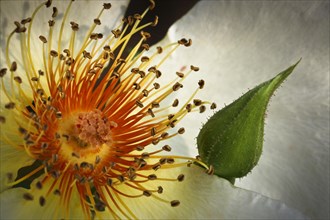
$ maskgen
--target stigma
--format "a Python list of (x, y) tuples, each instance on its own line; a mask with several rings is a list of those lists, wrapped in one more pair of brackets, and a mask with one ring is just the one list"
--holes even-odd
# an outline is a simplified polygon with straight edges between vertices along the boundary
[[(204, 80), (199, 80), (190, 97), (185, 100), (170, 100), (172, 93), (178, 93), (183, 87), (183, 82), (189, 75), (199, 71), (198, 67), (191, 65), (174, 73), (166, 72), (162, 65), (178, 47), (190, 47), (192, 40), (184, 38), (163, 47), (149, 48), (147, 41), (152, 35), (143, 30), (149, 26), (157, 26), (158, 16), (152, 21), (143, 21), (146, 14), (156, 6), (152, 0), (150, 6), (141, 14), (136, 14), (123, 19), (109, 36), (95, 31), (102, 23), (102, 14), (111, 9), (111, 4), (105, 3), (96, 18), (91, 19), (91, 25), (87, 31), (80, 30), (79, 22), (67, 20), (74, 1), (68, 2), (62, 17), (58, 18), (59, 10), (53, 6), (46, 27), (36, 27), (34, 23), (38, 13), (44, 13), (47, 8), (51, 8), (52, 2), (46, 1), (38, 6), (31, 17), (14, 22), (15, 28), (8, 37), (6, 45), (6, 67), (0, 70), (1, 92), (6, 102), (2, 103), (0, 118), (1, 126), (15, 131), (15, 135), (20, 138), (21, 143), (17, 145), (11, 139), (11, 133), (3, 132), (0, 139), (20, 151), (25, 151), (27, 156), (40, 164), (26, 174), (10, 173), (17, 176), (14, 182), (11, 177), (7, 186), (13, 187), (40, 172), (42, 173), (36, 185), (36, 190), (42, 190), (48, 187), (45, 193), (36, 200), (31, 194), (24, 194), (21, 198), (31, 202), (39, 201), (40, 206), (47, 205), (50, 192), (60, 197), (59, 204), (65, 211), (66, 217), (70, 217), (70, 200), (75, 192), (80, 199), (81, 209), (87, 218), (93, 218), (101, 212), (108, 212), (108, 217), (119, 218), (138, 218), (137, 214), (131, 211), (130, 207), (124, 204), (121, 198), (129, 198), (150, 197), (161, 203), (165, 203), (170, 207), (180, 206), (180, 201), (175, 198), (168, 200), (162, 198), (163, 189), (161, 185), (150, 188), (147, 182), (156, 181), (173, 181), (180, 182), (184, 180), (184, 174), (178, 173), (176, 178), (169, 178), (165, 176), (157, 176), (157, 170), (198, 164), (204, 167), (208, 173), (212, 174), (212, 168), (207, 167), (199, 158), (169, 155), (172, 147), (162, 143), (185, 132), (185, 128), (177, 126), (182, 119), (193, 112), (203, 113), (208, 105), (212, 110), (217, 106), (213, 103), (195, 98), (197, 94), (204, 86)], [(20, 46), (21, 60), (16, 60), (11, 56), (13, 44), (17, 45), (17, 40)], [(126, 53), (126, 46), (131, 43), (133, 36), (139, 36), (139, 41)], [(157, 80), (164, 75), (174, 79), (163, 85)], [(43, 28), (43, 34), (34, 38), (32, 33), (35, 28)], [(77, 32), (82, 32), (85, 37), (77, 42)], [(32, 44), (39, 44), (41, 51), (34, 51)], [(148, 50), (151, 55), (145, 55)]]

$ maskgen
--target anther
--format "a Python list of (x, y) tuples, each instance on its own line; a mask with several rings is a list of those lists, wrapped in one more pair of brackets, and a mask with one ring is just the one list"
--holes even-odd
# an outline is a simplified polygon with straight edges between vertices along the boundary
[(45, 75), (43, 74), (45, 73), (41, 70), (38, 70), (38, 74), (41, 76)]
[(79, 29), (79, 25), (75, 22), (72, 21), (70, 22), (72, 30), (74, 31), (78, 31)]
[(174, 116), (174, 114), (169, 114), (168, 116), (168, 120), (171, 120)]
[(10, 68), (10, 72), (11, 71), (13, 72), (17, 70), (17, 64), (14, 60), (14, 63), (13, 61)]
[(15, 103), (14, 102), (10, 102), (6, 104), (5, 103), (5, 108), (8, 109), (14, 109), (15, 107)]
[(134, 86), (135, 90), (139, 90), (141, 88), (139, 84), (135, 82), (134, 84), (133, 82), (133, 88)]
[(192, 108), (192, 105), (190, 103), (186, 105), (186, 110), (189, 112), (191, 112)]
[(65, 76), (67, 80), (73, 80), (74, 78), (74, 76), (69, 69), (65, 71)]
[(55, 189), (57, 190), (54, 190), (53, 194), (54, 192), (54, 195), (56, 195), (60, 196), (61, 194), (60, 190), (59, 189)]
[(140, 76), (140, 78), (144, 78), (146, 74), (145, 72), (140, 70), (138, 73)]
[(212, 164), (211, 166), (210, 164), (209, 169), (206, 170), (206, 173), (209, 175), (213, 175), (214, 173), (214, 168)]
[(54, 50), (51, 50), (50, 53), (51, 56), (56, 57), (58, 56), (58, 52)]
[(97, 65), (96, 63), (94, 67), (101, 69), (103, 68), (103, 64), (101, 63), (97, 63)]
[(180, 205), (180, 201), (178, 200), (174, 200), (170, 202), (171, 206), (172, 207), (176, 207)]
[(79, 166), (76, 162), (73, 167), (73, 168), (75, 171), (79, 171)]
[(78, 153), (74, 152), (72, 152), (71, 156), (73, 157), (80, 158), (80, 155)]
[(121, 182), (124, 182), (125, 180), (124, 176), (120, 175), (118, 177), (117, 175), (117, 179)]
[(91, 69), (89, 70), (88, 71), (88, 75), (92, 75), (96, 74), (96, 70), (92, 69)]
[[(151, 103), (151, 107), (154, 108), (159, 108), (160, 106), (160, 104), (159, 103), (154, 101), (154, 102)], [(150, 110), (151, 110), (151, 109), (150, 108)], [(148, 111), (149, 113), (149, 110)]]
[(180, 45), (184, 45), (188, 43), (188, 40), (184, 38), (183, 38), (179, 40), (178, 41), (178, 42)]
[(5, 123), (6, 121), (5, 117), (4, 116), (0, 116), (0, 123)]
[(158, 177), (154, 174), (150, 174), (148, 177), (148, 180), (156, 180), (157, 178)]
[(143, 96), (146, 97), (149, 95), (149, 91), (145, 89), (142, 91)]
[(52, 3), (52, 0), (47, 0), (47, 2), (45, 4), (48, 9), (51, 5)]
[(183, 87), (183, 85), (178, 82), (176, 82), (173, 86), (172, 88), (174, 90), (172, 91), (176, 91)]
[(40, 206), (44, 206), (46, 202), (45, 198), (42, 196), (40, 196), (39, 201)]
[(141, 151), (145, 149), (144, 148), (143, 146), (137, 146), (136, 149), (137, 151)]
[(29, 193), (24, 193), (23, 196), (24, 199), (30, 201), (32, 201), (34, 199), (33, 195), (32, 195)]
[(180, 174), (177, 178), (178, 181), (181, 182), (184, 180), (185, 176), (182, 174)]
[(58, 139), (60, 139), (61, 136), (59, 136), (61, 135), (56, 132), (55, 134), (55, 138)]
[(170, 152), (171, 151), (171, 147), (169, 145), (165, 145), (161, 148), (165, 151)]
[(191, 70), (195, 71), (199, 71), (199, 67), (197, 67), (192, 65), (190, 66)]
[(206, 108), (204, 105), (201, 105), (199, 108), (199, 112), (201, 113), (205, 112)]
[(141, 108), (143, 108), (144, 105), (143, 104), (140, 100), (137, 100), (136, 103), (137, 106)]
[(155, 73), (157, 69), (155, 68), (157, 67), (153, 66), (149, 68), (148, 71), (148, 72), (152, 72)]
[(80, 168), (88, 168), (89, 164), (87, 162), (83, 162), (80, 164)]
[(58, 13), (58, 9), (55, 7), (53, 7), (53, 11), (52, 16), (53, 18), (57, 17)]
[(104, 3), (103, 5), (104, 9), (110, 9), (111, 7), (111, 3)]
[(100, 163), (101, 159), (99, 155), (97, 155), (95, 159), (95, 164), (96, 164)]
[(156, 26), (158, 23), (158, 16), (155, 16), (155, 18), (151, 25), (152, 26)]
[(161, 138), (165, 138), (169, 136), (170, 135), (166, 132), (165, 132), (161, 134)]
[(107, 184), (108, 186), (112, 186), (113, 181), (112, 180), (110, 177), (108, 180), (107, 178)]
[(181, 78), (185, 77), (184, 76), (184, 74), (180, 72), (176, 72), (176, 75)]
[(156, 130), (157, 129), (153, 128), (151, 130), (151, 136), (155, 136), (156, 134)]
[(100, 212), (105, 211), (105, 205), (102, 201), (98, 200), (95, 204), (95, 209)]
[(202, 103), (203, 102), (199, 99), (194, 99), (193, 102), (195, 106), (200, 106)]
[(149, 10), (153, 10), (155, 8), (155, 4), (154, 0), (149, 0), (150, 3)]
[(93, 40), (97, 40), (97, 33), (91, 33), (91, 36), (89, 38)]
[(109, 55), (110, 59), (114, 60), (115, 58), (115, 54), (112, 52), (110, 52)]
[(62, 112), (58, 111), (54, 114), (57, 116), (55, 117), (59, 119), (62, 118)]
[(157, 70), (156, 69), (155, 75), (156, 73), (156, 78), (160, 78), (162, 74), (161, 71)]
[(160, 142), (160, 138), (158, 138), (153, 140), (152, 139), (152, 144), (155, 145), (156, 145)]
[(33, 20), (29, 17), (30, 18), (23, 19), (21, 22), (22, 25), (24, 25), (32, 21)]
[(175, 99), (172, 105), (173, 107), (177, 107), (179, 103), (179, 100), (177, 99)]
[(22, 81), (21, 77), (17, 76), (15, 76), (14, 79), (17, 83), (21, 84), (22, 82)]
[(157, 192), (160, 194), (164, 193), (163, 192), (163, 188), (160, 186), (158, 186)]
[(178, 132), (179, 134), (183, 134), (185, 131), (185, 129), (183, 127), (179, 129)]
[(83, 53), (83, 57), (88, 59), (92, 59), (92, 57), (90, 53), (84, 50)]
[(140, 33), (143, 38), (146, 39), (150, 38), (151, 36), (151, 34), (147, 32), (143, 31), (140, 32)]
[(100, 19), (96, 18), (95, 17), (94, 22), (96, 25), (101, 25), (101, 23)]
[(48, 143), (44, 142), (41, 144), (41, 149), (46, 149), (48, 147)]
[(146, 159), (150, 157), (148, 156), (150, 156), (148, 152), (143, 152), (141, 155), (142, 160), (143, 159)]
[(142, 18), (140, 14), (134, 14), (134, 16), (133, 17), (137, 20), (141, 20)]
[(58, 161), (58, 154), (53, 154), (52, 157), (52, 162), (55, 163)]
[(20, 29), (21, 27), (21, 26), (20, 22), (16, 21), (14, 21), (14, 23), (16, 27), (16, 29)]
[(102, 33), (98, 33), (97, 36), (98, 39), (102, 39), (103, 38), (103, 34)]
[(161, 168), (161, 165), (159, 164), (157, 164), (153, 166), (152, 169), (156, 171), (157, 170)]
[(64, 49), (63, 52), (66, 53), (66, 54), (69, 58), (70, 54), (70, 50), (68, 49)]
[(65, 63), (65, 64), (69, 66), (73, 64), (75, 61), (74, 59), (70, 58), (68, 58)]
[(121, 34), (122, 33), (121, 30), (117, 29), (111, 31), (115, 38), (118, 38)]
[(211, 110), (212, 108), (212, 110), (216, 108), (217, 108), (217, 107), (216, 103), (212, 103), (210, 107)]
[(175, 162), (173, 158), (166, 158), (166, 163), (171, 164), (173, 164)]
[(145, 56), (144, 56), (141, 58), (141, 62), (148, 62), (149, 61), (149, 57)]
[(151, 108), (150, 108), (146, 111), (153, 117), (155, 117), (155, 115)]
[(125, 64), (126, 62), (126, 60), (122, 58), (117, 59), (116, 61), (118, 65)]
[(162, 47), (159, 46), (155, 49), (157, 49), (158, 54), (161, 54), (163, 51)]
[(149, 191), (147, 190), (144, 190), (143, 193), (144, 196), (149, 197), (153, 194)]
[(7, 68), (2, 68), (0, 71), (0, 77), (2, 77), (6, 74), (7, 70)]
[(108, 52), (112, 51), (111, 50), (110, 46), (108, 45), (107, 45), (103, 47), (104, 50)]
[(37, 89), (37, 91), (36, 91), (39, 96), (45, 95), (44, 94), (44, 90), (42, 89)]
[(150, 47), (149, 44), (144, 43), (144, 44), (141, 45), (141, 47), (147, 51), (148, 51)]
[(204, 80), (199, 80), (198, 84), (200, 89), (202, 89), (203, 88), (205, 84)]
[(167, 158), (160, 158), (159, 161), (160, 164), (162, 165), (166, 163)]
[(110, 56), (111, 60), (112, 59), (113, 59), (115, 58), (111, 58), (110, 54), (109, 56), (110, 53), (104, 52), (103, 54), (103, 58), (104, 60), (108, 60)]
[(42, 184), (39, 180), (36, 184), (37, 189), (42, 189)]
[(185, 43), (184, 46), (188, 47), (192, 45), (192, 40), (190, 39), (189, 38), (188, 42)]
[(55, 21), (54, 20), (50, 20), (48, 21), (49, 27), (53, 27), (55, 25)]
[(153, 85), (156, 90), (160, 88), (160, 84), (158, 83), (154, 83)]

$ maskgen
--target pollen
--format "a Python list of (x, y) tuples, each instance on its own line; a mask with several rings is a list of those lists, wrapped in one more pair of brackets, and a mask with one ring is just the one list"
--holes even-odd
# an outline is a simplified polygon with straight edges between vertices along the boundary
[(111, 133), (111, 129), (118, 126), (114, 121), (108, 121), (107, 117), (102, 116), (102, 112), (96, 109), (90, 112), (80, 113), (75, 123), (75, 128), (76, 138), (79, 138), (83, 142), (87, 143), (90, 146), (96, 147), (101, 145), (105, 143), (111, 145), (112, 139)]
[[(186, 175), (178, 173), (173, 176), (159, 175), (159, 170), (166, 169), (166, 173), (171, 173), (171, 168), (200, 164), (210, 175), (214, 171), (196, 158), (168, 154), (175, 146), (169, 146), (166, 141), (179, 135), (184, 135), (186, 129), (182, 127), (176, 128), (180, 121), (189, 114), (196, 112), (205, 112), (208, 105), (212, 109), (216, 108), (215, 103), (196, 98), (198, 92), (204, 87), (205, 83), (202, 79), (198, 82), (188, 98), (171, 100), (173, 92), (178, 95), (184, 88), (184, 81), (191, 74), (198, 74), (199, 67), (192, 65), (188, 68), (182, 68), (175, 72), (169, 72), (162, 65), (180, 47), (190, 47), (193, 41), (189, 39), (182, 39), (161, 47), (151, 48), (147, 43), (150, 33), (143, 31), (148, 27), (157, 25), (158, 17), (151, 21), (145, 21), (145, 15), (156, 6), (153, 0), (150, 5), (144, 12), (122, 19), (109, 35), (99, 32), (97, 28), (108, 22), (102, 22), (102, 15), (112, 8), (108, 2), (100, 6), (100, 13), (90, 18), (90, 26), (88, 30), (77, 22), (68, 18), (75, 1), (67, 1), (67, 8), (63, 11), (55, 7), (50, 11), (46, 9), (52, 5), (52, 1), (46, 1), (38, 6), (32, 15), (21, 22), (13, 22), (14, 29), (9, 35), (6, 42), (6, 66), (0, 69), (1, 101), (0, 123), (1, 127), (1, 140), (14, 149), (23, 152), (38, 165), (25, 172), (12, 173), (8, 181), (8, 187), (13, 187), (32, 178), (35, 182), (27, 187), (36, 190), (37, 194), (24, 193), (21, 198), (26, 201), (26, 205), (36, 202), (41, 208), (54, 204), (53, 218), (75, 218), (70, 213), (70, 205), (74, 197), (79, 197), (80, 209), (87, 219), (92, 219), (103, 211), (107, 213), (106, 218), (138, 219), (138, 215), (122, 200), (141, 198), (161, 203), (165, 203), (166, 207), (178, 207), (182, 202), (169, 193), (162, 183), (167, 182), (178, 183), (184, 181)], [(35, 21), (40, 13), (48, 13), (48, 18), (42, 27), (36, 27)], [(133, 39), (139, 39), (128, 52), (126, 47)], [(33, 31), (41, 28), (43, 35), (35, 36)], [(13, 53), (12, 47), (20, 44), (20, 50)], [(41, 50), (34, 50), (33, 44), (39, 44)], [(160, 83), (160, 79), (171, 79), (166, 83)], [(77, 42), (78, 33), (85, 37)], [(41, 174), (39, 180), (35, 179), (36, 174)], [(19, 140), (12, 141), (13, 136)]]

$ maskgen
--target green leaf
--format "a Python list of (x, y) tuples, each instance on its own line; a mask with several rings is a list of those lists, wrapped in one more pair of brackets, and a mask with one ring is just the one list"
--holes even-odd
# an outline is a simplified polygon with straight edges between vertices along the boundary
[(242, 177), (248, 174), (258, 162), (262, 152), (263, 140), (265, 112), (270, 99), (274, 92), (280, 85), (291, 73), (299, 62), (282, 72), (272, 79), (263, 83), (251, 90), (235, 101), (222, 109), (210, 118), (202, 128), (197, 138), (198, 151), (203, 162), (214, 167), (214, 174), (232, 181), (236, 178)]

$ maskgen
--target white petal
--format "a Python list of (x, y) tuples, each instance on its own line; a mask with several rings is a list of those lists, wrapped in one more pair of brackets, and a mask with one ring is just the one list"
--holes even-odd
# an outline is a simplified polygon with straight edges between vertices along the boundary
[[(176, 178), (177, 174), (184, 173), (186, 178), (183, 182), (171, 181), (150, 181), (144, 186), (149, 189), (156, 188), (160, 184), (164, 189), (163, 194), (156, 195), (171, 202), (174, 199), (179, 199), (181, 203), (178, 207), (171, 207), (169, 202), (160, 202), (152, 197), (128, 198), (122, 197), (123, 201), (139, 219), (216, 219), (278, 219), (301, 219), (305, 217), (302, 214), (295, 210), (278, 201), (270, 199), (259, 194), (234, 187), (226, 180), (213, 176), (208, 175), (200, 168), (194, 166), (190, 168), (186, 167), (156, 172), (158, 177)], [(44, 196), (50, 184), (43, 186), (42, 190), (36, 189), (29, 190), (18, 188), (7, 190), (0, 194), (1, 210), (1, 217), (8, 219), (48, 219), (52, 216), (65, 217), (65, 210), (60, 209), (56, 211), (60, 197), (56, 196), (51, 193), (46, 199), (45, 205), (41, 207), (38, 201), (40, 196)], [(83, 218), (83, 214), (79, 206), (78, 194), (74, 191), (73, 196), (70, 200), (70, 219), (79, 219)], [(102, 217), (106, 219), (113, 217), (107, 211), (97, 213), (97, 217)], [(34, 201), (28, 201), (23, 199), (23, 195), (28, 192), (34, 197)], [(123, 192), (128, 194), (132, 192), (124, 186), (118, 189), (127, 189)], [(110, 206), (115, 209), (114, 205)]]
[[(166, 170), (158, 170), (156, 173), (158, 178), (167, 177), (176, 178), (179, 173), (185, 174), (185, 179), (183, 182), (171, 181), (150, 181), (143, 186), (147, 189), (156, 189), (160, 184), (164, 189), (163, 194), (153, 193), (161, 198), (169, 201), (176, 200), (180, 201), (179, 207), (171, 207), (169, 202), (161, 202), (151, 197), (143, 197), (135, 199), (122, 198), (124, 202), (139, 219), (232, 219), (297, 219), (305, 218), (302, 214), (295, 210), (288, 207), (284, 204), (278, 201), (270, 199), (259, 194), (238, 188), (234, 187), (226, 180), (214, 176), (210, 176), (204, 173), (202, 169), (192, 165), (191, 169), (186, 167)], [(138, 194), (126, 188), (126, 192), (133, 194)], [(103, 213), (105, 218), (110, 216)]]
[[(82, 210), (80, 208), (80, 203), (75, 190), (71, 198), (69, 210), (72, 215), (67, 216), (65, 211), (60, 204), (60, 196), (56, 195), (51, 192), (47, 197), (46, 194), (51, 184), (43, 185), (42, 189), (37, 189), (35, 186), (36, 180), (31, 184), (32, 188), (31, 189), (17, 188), (9, 189), (5, 191), (0, 194), (1, 210), (1, 219), (59, 219), (63, 218), (67, 219), (69, 216), (69, 219), (83, 219), (84, 217)], [(32, 196), (33, 196), (33, 200), (25, 200), (23, 195), (27, 193)], [(41, 206), (39, 201), (40, 197), (45, 198), (45, 202), (43, 206)]]
[[(258, 166), (248, 176), (237, 182), (237, 185), (263, 194), (272, 198), (280, 200), (314, 218), (329, 218), (329, 12), (329, 2), (302, 2), (282, 1), (278, 2), (270, 1), (265, 2), (255, 1), (251, 2), (233, 1), (200, 1), (197, 6), (171, 28), (168, 35), (172, 41), (185, 37), (191, 37), (193, 41), (193, 47), (173, 55), (173, 63), (194, 64), (201, 67), (201, 71), (206, 82), (206, 88), (204, 92), (200, 93), (200, 97), (217, 102), (220, 107), (225, 103), (230, 103), (251, 88), (275, 75), (297, 61), (302, 56), (302, 61), (284, 85), (276, 94), (271, 103), (266, 122), (264, 151)], [(187, 133), (183, 136), (187, 142), (197, 136), (200, 123), (206, 120), (205, 116), (197, 116), (185, 119)]]
[(1, 158), (0, 163), (0, 193), (4, 190), (9, 187), (7, 183), (14, 181), (16, 177), (18, 170), (23, 167), (32, 164), (34, 160), (28, 156), (25, 150), (22, 146), (24, 142), (21, 136), (18, 131), (18, 127), (12, 114), (14, 110), (9, 110), (4, 108), (4, 105), (9, 101), (1, 93), (0, 111), (0, 115), (5, 117), (6, 122), (4, 124), (0, 124), (1, 133), (0, 136), (0, 154)]

